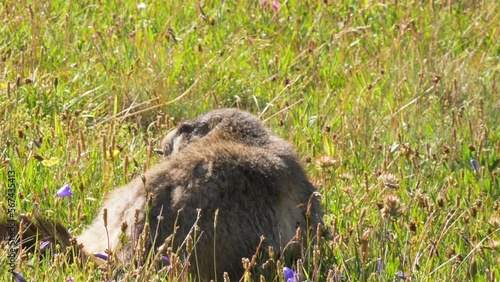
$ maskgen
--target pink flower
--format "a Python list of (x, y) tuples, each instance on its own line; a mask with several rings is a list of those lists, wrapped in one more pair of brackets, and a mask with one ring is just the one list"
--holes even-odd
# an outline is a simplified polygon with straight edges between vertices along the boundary
[(265, 7), (269, 4), (268, 0), (262, 0), (261, 4), (264, 8)]
[(276, 11), (279, 10), (280, 6), (280, 5), (279, 1), (273, 1), (272, 5), (273, 7)]

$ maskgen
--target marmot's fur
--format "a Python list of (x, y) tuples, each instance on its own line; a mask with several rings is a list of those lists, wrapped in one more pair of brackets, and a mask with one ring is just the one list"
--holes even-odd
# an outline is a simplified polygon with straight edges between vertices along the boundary
[[(124, 263), (130, 262), (134, 254), (134, 246), (148, 221), (150, 234), (145, 244), (147, 249), (159, 247), (176, 229), (173, 241), (174, 251), (184, 244), (188, 235), (195, 236), (193, 227), (196, 223), (198, 228), (193, 251), (190, 255), (191, 272), (203, 280), (222, 276), (223, 272), (228, 272), (232, 280), (239, 279), (243, 273), (241, 258), (251, 258), (259, 244), (261, 235), (265, 237), (263, 249), (270, 245), (279, 253), (294, 237), (299, 226), (303, 231), (310, 227), (314, 229), (322, 222), (320, 203), (313, 186), (308, 180), (290, 144), (270, 132), (259, 119), (248, 113), (235, 109), (223, 109), (212, 111), (182, 123), (165, 137), (161, 147), (166, 158), (146, 173), (144, 178), (139, 178), (111, 192), (94, 222), (76, 238), (86, 254), (101, 253), (110, 247), (118, 259)], [(127, 223), (126, 233), (128, 240), (120, 239), (123, 222)], [(103, 211), (107, 210), (107, 228), (103, 227)]]

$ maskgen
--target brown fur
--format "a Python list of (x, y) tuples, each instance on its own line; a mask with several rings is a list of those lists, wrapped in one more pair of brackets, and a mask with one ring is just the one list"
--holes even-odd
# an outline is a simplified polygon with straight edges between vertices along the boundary
[[(71, 237), (66, 228), (60, 224), (44, 217), (38, 217), (31, 220), (23, 214), (19, 221), (13, 220), (8, 220), (4, 217), (0, 217), (0, 242), (13, 240), (9, 243), (12, 244), (16, 241), (22, 242), (22, 247), (29, 251), (35, 250), (35, 242), (40, 243), (46, 241), (50, 241), (52, 245), (59, 244), (64, 248), (72, 245), (71, 242)], [(20, 238), (18, 233), (22, 228), (22, 237)]]
[[(261, 235), (265, 237), (264, 246), (272, 246), (276, 252), (281, 252), (287, 243), (294, 238), (297, 226), (306, 231), (308, 224), (314, 228), (322, 222), (319, 198), (315, 196), (315, 189), (308, 180), (291, 147), (287, 142), (270, 133), (260, 120), (248, 113), (232, 108), (212, 111), (182, 123), (163, 140), (163, 150), (165, 159), (145, 174), (145, 180), (137, 179), (127, 185), (113, 191), (106, 200), (97, 219), (76, 238), (83, 244), (86, 253), (104, 252), (109, 247), (114, 251), (119, 243), (118, 235), (123, 221), (128, 223), (127, 235), (134, 240), (120, 248), (119, 259), (125, 263), (130, 262), (135, 243), (147, 221), (152, 232), (146, 248), (158, 248), (177, 226), (173, 242), (174, 250), (182, 245), (188, 235), (193, 236), (192, 229), (196, 222), (199, 229), (195, 252), (190, 256), (191, 272), (203, 280), (221, 277), (223, 272), (228, 272), (232, 280), (239, 279), (243, 273), (241, 258), (251, 258), (259, 244)], [(107, 208), (107, 233), (104, 226), (102, 216)], [(214, 218), (218, 209), (217, 224), (214, 229)], [(310, 217), (305, 215), (309, 206)], [(138, 209), (138, 223), (135, 217)]]

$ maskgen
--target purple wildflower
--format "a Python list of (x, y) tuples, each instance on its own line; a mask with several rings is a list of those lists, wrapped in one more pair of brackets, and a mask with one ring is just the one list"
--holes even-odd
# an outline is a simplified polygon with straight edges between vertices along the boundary
[(19, 282), (27, 282), (27, 281), (21, 274), (14, 272), (13, 271), (13, 275), (14, 281)]
[(380, 259), (378, 260), (377, 269), (377, 273), (379, 273), (379, 275), (382, 271), (383, 264), (382, 259)]
[(167, 265), (171, 264), (170, 263), (170, 261), (168, 257), (169, 256), (163, 256), (163, 254), (160, 258), (161, 261)]
[(479, 172), (479, 167), (477, 163), (476, 159), (471, 159), (470, 162), (474, 170), (474, 171)]
[(45, 249), (49, 246), (51, 242), (49, 241), (43, 241), (40, 243), (39, 250), (41, 251)]
[(100, 253), (95, 253), (94, 255), (99, 258), (103, 260), (108, 261), (108, 255)]
[(71, 190), (71, 187), (67, 184), (64, 185), (64, 186), (60, 188), (57, 192), (57, 196), (60, 197), (69, 197), (73, 196), (73, 194)]
[(299, 282), (299, 280), (297, 276), (292, 269), (285, 267), (284, 266), (283, 271), (284, 277), (286, 282)]
[(262, 0), (261, 4), (264, 8), (265, 7), (269, 4), (268, 0)]
[(402, 272), (398, 272), (397, 274), (396, 272), (396, 278), (400, 279), (401, 280), (407, 280), (408, 278), (408, 276)]
[(329, 275), (329, 277), (333, 277), (333, 281), (341, 281), (345, 280), (345, 275), (341, 274), (342, 273), (336, 274), (334, 270), (330, 270)]

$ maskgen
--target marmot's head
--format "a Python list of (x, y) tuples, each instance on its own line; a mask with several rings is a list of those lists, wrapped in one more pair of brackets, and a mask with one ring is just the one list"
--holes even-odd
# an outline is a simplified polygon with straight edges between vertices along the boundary
[(177, 153), (189, 144), (205, 138), (215, 138), (221, 140), (226, 140), (240, 143), (251, 146), (263, 146), (271, 142), (272, 137), (268, 130), (258, 118), (246, 112), (236, 109), (220, 109), (206, 113), (195, 118), (181, 123), (163, 139), (162, 144), (163, 155), (168, 156)]

